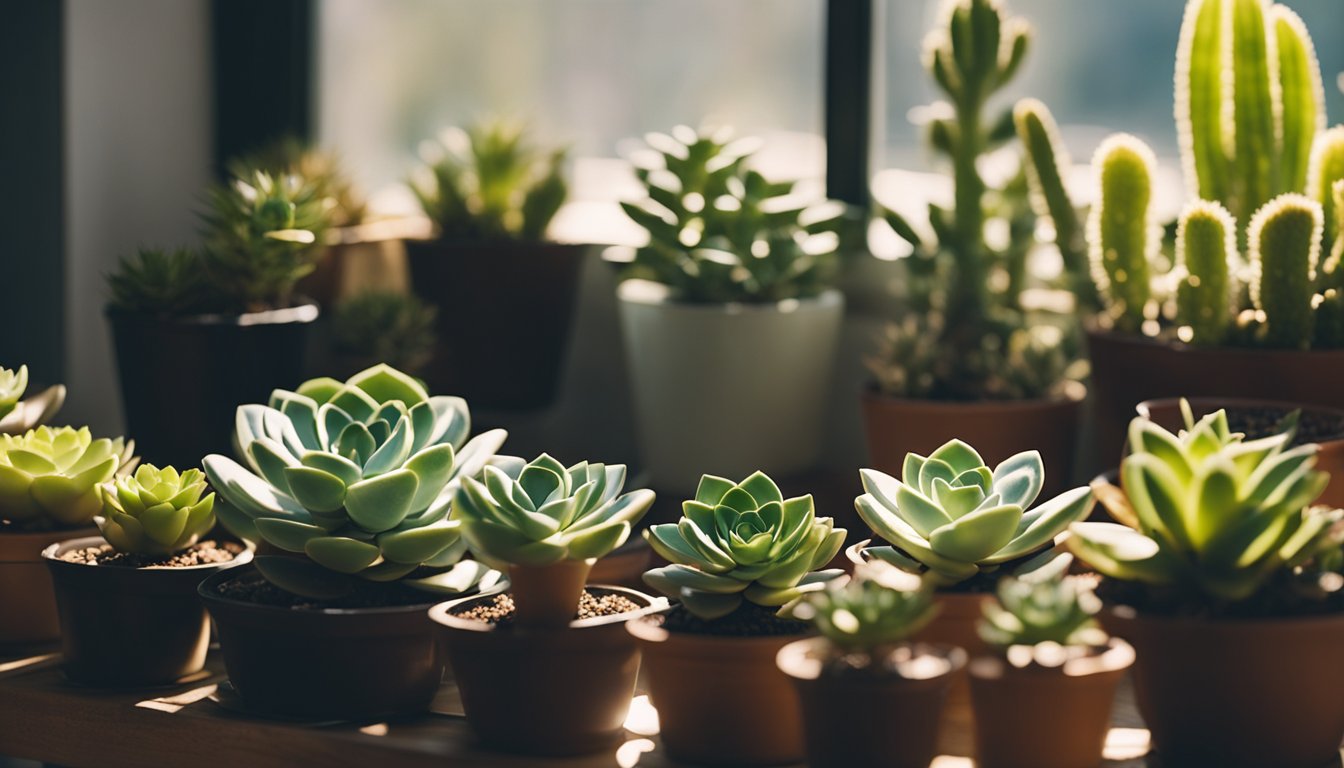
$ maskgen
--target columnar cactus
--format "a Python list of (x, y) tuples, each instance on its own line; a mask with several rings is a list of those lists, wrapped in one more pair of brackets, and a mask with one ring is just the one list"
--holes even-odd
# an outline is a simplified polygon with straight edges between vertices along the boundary
[(1096, 150), (1093, 161), (1100, 182), (1100, 197), (1089, 216), (1088, 231), (1094, 279), (1107, 299), (1116, 327), (1131, 332), (1139, 330), (1146, 319), (1152, 295), (1150, 281), (1150, 261), (1158, 248), (1158, 231), (1151, 220), (1150, 207), (1152, 180), (1157, 162), (1150, 148), (1135, 137), (1125, 134), (1108, 137)]
[(145, 463), (132, 474), (101, 485), (102, 515), (93, 518), (104, 537), (117, 551), (152, 556), (168, 556), (192, 546), (216, 524), (213, 510), (215, 493), (205, 493), (207, 486), (205, 477), (199, 469), (190, 469), (179, 473), (171, 466), (160, 469)]
[(1344, 207), (1336, 202), (1337, 196), (1344, 195), (1338, 186), (1344, 179), (1344, 126), (1336, 126), (1318, 136), (1312, 156), (1307, 193), (1323, 207), (1324, 219), (1323, 254), (1333, 255), (1340, 247), (1340, 242), (1344, 240)]
[(118, 474), (131, 471), (139, 461), (132, 456), (135, 442), (106, 438), (94, 439), (87, 427), (76, 429), (69, 427), (54, 428), (43, 426), (19, 435), (0, 435), (0, 519), (24, 528), (39, 529), (68, 528), (89, 525), (102, 508), (99, 486)]
[(1221, 342), (1232, 319), (1235, 279), (1229, 265), (1239, 263), (1236, 242), (1236, 222), (1224, 207), (1215, 202), (1198, 200), (1187, 205), (1179, 220), (1176, 244), (1177, 266), (1185, 269), (1177, 289), (1177, 322), (1189, 332), (1188, 342), (1203, 345), (1216, 345)]
[(1322, 213), (1318, 203), (1302, 195), (1288, 194), (1277, 198), (1257, 212), (1251, 223), (1248, 233), (1253, 274), (1251, 288), (1252, 300), (1264, 316), (1266, 344), (1277, 347), (1306, 348), (1312, 337), (1313, 314), (1312, 305), (1322, 235)]

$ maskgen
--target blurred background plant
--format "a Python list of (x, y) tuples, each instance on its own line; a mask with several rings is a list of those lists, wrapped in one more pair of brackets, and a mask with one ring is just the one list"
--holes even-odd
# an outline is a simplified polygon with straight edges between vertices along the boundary
[(340, 303), (336, 308), (332, 325), (334, 351), (339, 356), (368, 363), (384, 362), (400, 370), (414, 374), (427, 363), (433, 352), (435, 338), (434, 325), (437, 310), (414, 296), (392, 291), (366, 291)]
[(210, 287), (203, 271), (203, 263), (198, 252), (188, 248), (165, 249), (143, 248), (132, 257), (122, 257), (116, 270), (108, 276), (111, 306), (116, 310), (145, 315), (179, 316), (199, 313), (211, 305)]
[(318, 197), (334, 201), (328, 216), (330, 227), (352, 226), (364, 222), (368, 215), (367, 201), (344, 166), (340, 156), (334, 150), (319, 148), (293, 137), (278, 140), (251, 154), (237, 158), (228, 165), (230, 174), (238, 178), (248, 178), (254, 169), (264, 171), (274, 176), (295, 176), (313, 186)]

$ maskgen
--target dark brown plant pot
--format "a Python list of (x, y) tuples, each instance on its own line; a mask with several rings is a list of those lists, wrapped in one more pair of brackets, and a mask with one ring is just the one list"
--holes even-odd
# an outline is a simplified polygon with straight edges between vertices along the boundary
[(237, 406), (249, 403), (266, 403), (274, 388), (295, 388), (307, 378), (313, 326), (318, 317), (317, 305), (306, 304), (287, 309), (228, 316), (216, 315), (179, 318), (161, 318), (109, 310), (107, 314), (112, 328), (127, 428), (145, 461), (161, 466), (194, 467), (209, 453), (230, 454)]
[(468, 722), (481, 741), (498, 750), (552, 756), (587, 754), (612, 746), (619, 738), (634, 692), (640, 661), (635, 640), (623, 629), (626, 621), (667, 609), (667, 601), (625, 588), (593, 586), (588, 590), (596, 595), (617, 593), (643, 606), (637, 611), (576, 621), (559, 628), (500, 627), (454, 615), (492, 597), (475, 597), (439, 604), (429, 611), (454, 671)]
[(950, 402), (895, 398), (867, 389), (862, 397), (870, 467), (899, 478), (906, 454), (912, 452), (925, 456), (951, 439), (958, 438), (973, 446), (991, 468), (1012, 455), (1027, 450), (1039, 450), (1044, 461), (1045, 477), (1042, 498), (1049, 498), (1073, 486), (1074, 461), (1082, 399), (1073, 397), (1019, 401)]
[(653, 705), (658, 710), (662, 743), (671, 757), (679, 761), (710, 766), (762, 766), (802, 762), (805, 756), (802, 721), (797, 693), (788, 677), (775, 664), (779, 651), (798, 636), (740, 637), (715, 636), (666, 631), (659, 616), (627, 623), (626, 628), (639, 642)]
[(778, 666), (793, 681), (802, 710), (808, 765), (812, 768), (927, 768), (937, 753), (938, 719), (953, 673), (965, 666), (966, 652), (954, 647), (917, 644), (893, 651), (891, 656), (902, 656), (893, 670), (874, 671), (828, 668), (827, 661), (835, 652), (824, 638), (810, 638), (789, 643), (777, 655)]
[(976, 764), (982, 768), (1083, 768), (1100, 766), (1116, 688), (1135, 657), (1134, 649), (1122, 640), (1112, 639), (1108, 647), (1093, 655), (1071, 659), (1061, 667), (1014, 667), (999, 656), (987, 656), (974, 659), (968, 667), (975, 720)]
[(1091, 383), (1101, 460), (1107, 465), (1120, 454), (1137, 403), (1158, 398), (1195, 397), (1245, 398), (1344, 408), (1344, 388), (1337, 383), (1344, 377), (1344, 350), (1276, 350), (1270, 349), (1202, 348), (1092, 328), (1087, 334), (1091, 366)]
[(432, 391), (462, 396), (477, 408), (508, 410), (541, 409), (554, 403), (565, 359), (583, 263), (592, 246), (539, 242), (461, 243), (442, 241), (410, 241), (406, 243), (412, 290), (424, 301), (437, 307), (435, 356), (424, 372)]
[(60, 624), (51, 574), (43, 562), (42, 551), (51, 545), (71, 537), (97, 536), (98, 531), (95, 527), (75, 530), (34, 533), (0, 533), (0, 647), (10, 648), (51, 643), (60, 638)]
[[(1344, 506), (1344, 410), (1318, 406), (1302, 406), (1295, 403), (1229, 398), (1188, 398), (1195, 419), (1220, 409), (1226, 409), (1236, 429), (1236, 412), (1280, 413), (1285, 415), (1295, 410), (1301, 409), (1301, 428), (1311, 427), (1313, 432), (1322, 434), (1315, 442), (1319, 447), (1316, 457), (1316, 469), (1330, 473), (1330, 482), (1317, 502), (1335, 507)], [(1180, 408), (1180, 398), (1165, 398), (1145, 401), (1136, 405), (1136, 412), (1173, 433), (1186, 427)]]
[(72, 681), (91, 686), (144, 686), (170, 683), (203, 670), (210, 636), (208, 616), (196, 592), (201, 581), (214, 572), (248, 562), (252, 556), (250, 549), (236, 556), (233, 562), (177, 568), (167, 567), (136, 568), (89, 565), (59, 559), (67, 552), (106, 544), (102, 537), (87, 537), (51, 545), (41, 553), (53, 579), (60, 620), (65, 673)]
[(1338, 761), (1344, 726), (1344, 664), (1339, 663), (1340, 648), (1344, 648), (1344, 615), (1260, 620), (1215, 620), (1146, 616), (1126, 607), (1117, 607), (1101, 613), (1106, 630), (1129, 641), (1138, 653), (1133, 673), (1137, 703), (1163, 765), (1232, 768), (1316, 768)]
[(425, 604), (382, 608), (340, 609), (306, 609), (264, 605), (222, 597), (216, 588), (227, 580), (254, 577), (254, 565), (218, 572), (200, 584), (198, 592), (215, 623), (229, 679), (247, 708), (259, 714), (292, 718), (353, 719), (425, 712), (440, 685), (444, 666), (427, 612), (435, 600), (427, 593)]

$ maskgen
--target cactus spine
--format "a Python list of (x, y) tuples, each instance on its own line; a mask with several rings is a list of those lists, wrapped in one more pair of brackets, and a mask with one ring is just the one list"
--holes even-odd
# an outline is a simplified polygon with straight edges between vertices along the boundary
[(1142, 142), (1128, 133), (1110, 137), (1099, 146), (1092, 162), (1100, 176), (1100, 198), (1091, 211), (1088, 222), (1088, 238), (1094, 278), (1107, 299), (1116, 328), (1129, 332), (1138, 332), (1144, 323), (1151, 296), (1149, 262), (1158, 245), (1156, 228), (1151, 223), (1149, 211), (1153, 170), (1156, 164), (1153, 152)]
[(1202, 345), (1217, 345), (1223, 340), (1232, 315), (1232, 293), (1234, 285), (1228, 265), (1238, 260), (1236, 245), (1236, 223), (1228, 211), (1218, 203), (1206, 201), (1193, 201), (1184, 210), (1179, 221), (1176, 244), (1177, 265), (1185, 270), (1177, 289), (1177, 323), (1190, 330), (1188, 341)]
[(1314, 289), (1323, 225), (1322, 209), (1318, 202), (1302, 195), (1286, 193), (1255, 212), (1248, 233), (1253, 274), (1251, 289), (1252, 300), (1264, 316), (1265, 342), (1273, 347), (1306, 348), (1312, 338)]

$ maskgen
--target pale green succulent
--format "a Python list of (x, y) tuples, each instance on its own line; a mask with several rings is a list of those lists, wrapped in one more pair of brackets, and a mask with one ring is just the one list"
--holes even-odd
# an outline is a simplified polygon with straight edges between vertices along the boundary
[(1249, 442), (1229, 429), (1225, 411), (1217, 411), (1195, 421), (1188, 403), (1181, 404), (1187, 428), (1174, 435), (1142, 416), (1130, 423), (1129, 438), (1130, 454), (1121, 462), (1121, 488), (1098, 483), (1098, 494), (1111, 515), (1122, 523), (1078, 523), (1067, 540), (1067, 548), (1104, 575), (1121, 580), (1175, 588), (1218, 601), (1233, 602), (1251, 598), (1274, 574), (1304, 565), (1323, 553), (1338, 551), (1344, 539), (1344, 510), (1310, 506), (1327, 486), (1328, 474), (1315, 470), (1317, 445), (1291, 446), (1295, 429)]
[(484, 561), (502, 566), (513, 565), (540, 567), (566, 560), (584, 560), (602, 557), (625, 542), (633, 525), (647, 512), (654, 500), (654, 493), (644, 488), (621, 495), (626, 475), (626, 466), (581, 462), (567, 468), (551, 456), (544, 454), (526, 464), (518, 457), (500, 457), (485, 467), (481, 479), (465, 478), (455, 495), (452, 518), (461, 523), (461, 531), (473, 552)]
[[(418, 381), (382, 364), (360, 373), (343, 383), (327, 379), (308, 382), (297, 392), (276, 390), (268, 405), (243, 405), (238, 410), (234, 441), (248, 468), (222, 455), (207, 456), (203, 466), (220, 499), (216, 512), (225, 526), (249, 541), (263, 540), (285, 551), (305, 554), (307, 559), (257, 557), (257, 566), (269, 580), (290, 591), (320, 597), (347, 592), (351, 583), (337, 574), (354, 575), (377, 582), (404, 578), (421, 566), (443, 569), (458, 562), (465, 550), (457, 522), (448, 520), (452, 497), (462, 477), (477, 474), (506, 438), (504, 430), (492, 430), (467, 441), (471, 419), (461, 398), (427, 395)], [(418, 585), (435, 586), (420, 579)]]
[(829, 588), (807, 595), (793, 612), (795, 618), (811, 621), (825, 638), (845, 652), (870, 653), (876, 649), (904, 641), (915, 634), (931, 621), (937, 612), (930, 582), (879, 560), (859, 565), (852, 580), (841, 585), (837, 579)]
[(780, 613), (787, 613), (788, 605), (806, 592), (816, 591), (844, 573), (841, 569), (817, 570), (831, 561), (843, 544), (846, 530), (834, 528), (832, 518), (816, 518), (811, 495), (784, 499), (777, 485), (766, 475), (758, 471), (739, 483), (711, 475), (703, 476), (694, 499), (683, 503), (684, 515), (678, 523), (655, 525), (645, 532), (645, 538), (659, 555), (673, 563), (644, 573), (645, 582), (662, 593), (679, 600), (688, 611), (704, 619), (716, 619), (733, 612), (745, 601), (764, 606), (784, 606)]
[(28, 383), (28, 370), (26, 365), (22, 365), (16, 370), (0, 368), (0, 418), (4, 417), (14, 410), (22, 398)]
[(1016, 645), (1034, 646), (1043, 643), (1055, 643), (1062, 646), (1103, 645), (1108, 637), (1094, 617), (1101, 607), (1101, 601), (1080, 578), (1064, 576), (1059, 578), (1034, 580), (1006, 577), (999, 582), (995, 600), (986, 602), (983, 608), (984, 616), (978, 628), (979, 635), (988, 644), (1003, 648)]
[(859, 516), (878, 534), (895, 546), (869, 549), (869, 554), (910, 570), (930, 572), (938, 580), (951, 585), (1048, 547), (1069, 524), (1086, 516), (1094, 503), (1089, 488), (1079, 486), (1031, 509), (1044, 483), (1044, 468), (1038, 451), (1027, 451), (1012, 456), (991, 471), (972, 447), (954, 438), (926, 458), (913, 453), (906, 455), (901, 480), (869, 468), (860, 471), (865, 494), (855, 499)]
[(42, 426), (20, 435), (0, 435), (0, 519), (24, 528), (45, 529), (88, 525), (102, 508), (99, 485), (110, 480), (120, 472), (129, 472), (139, 460), (132, 457), (134, 442), (121, 439), (93, 438), (88, 427), (77, 429), (70, 427), (53, 428)]
[(191, 468), (179, 474), (172, 466), (160, 468), (145, 463), (134, 474), (121, 477), (100, 486), (102, 497), (102, 515), (94, 518), (103, 536), (117, 551), (152, 556), (168, 556), (192, 546), (215, 525), (214, 493), (205, 494), (207, 483), (202, 471)]

